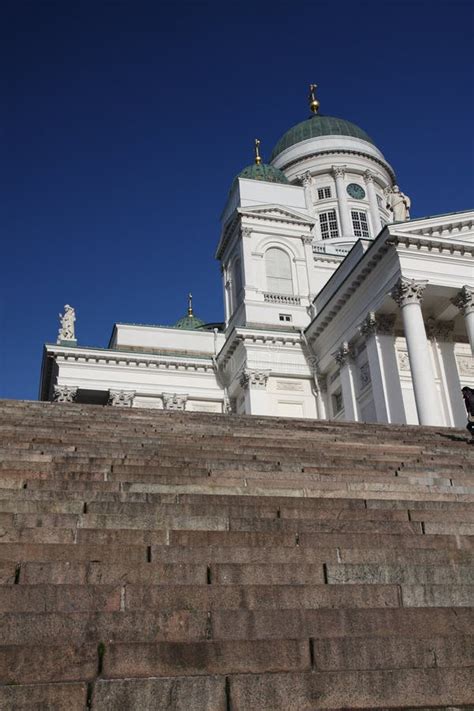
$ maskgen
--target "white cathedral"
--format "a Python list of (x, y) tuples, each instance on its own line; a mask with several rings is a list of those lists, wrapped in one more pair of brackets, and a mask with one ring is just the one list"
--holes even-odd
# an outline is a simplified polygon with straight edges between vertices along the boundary
[(398, 189), (394, 170), (365, 131), (347, 120), (321, 115), (312, 84), (310, 95), (311, 116), (288, 130), (276, 144), (268, 164), (262, 162), (256, 140), (255, 161), (234, 179), (222, 216), (222, 231), (215, 255), (221, 266), (225, 317), (224, 324), (206, 324), (194, 314), (191, 299), (187, 315), (172, 327), (115, 323), (108, 348), (79, 347), (75, 338), (73, 308), (66, 306), (56, 344), (45, 344), (40, 385), (40, 400), (99, 403), (113, 406), (408, 424), (463, 426), (467, 420), (460, 391), (464, 384), (474, 388), (474, 211), (465, 211), (409, 220), (410, 199)]

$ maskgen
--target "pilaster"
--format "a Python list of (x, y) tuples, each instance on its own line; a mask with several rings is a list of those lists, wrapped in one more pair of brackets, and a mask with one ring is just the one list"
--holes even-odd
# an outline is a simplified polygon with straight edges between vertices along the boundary
[(381, 231), (382, 227), (374, 183), (374, 175), (368, 169), (364, 174), (363, 178), (366, 185), (369, 202), (370, 213), (374, 230), (374, 237)]
[(183, 395), (164, 393), (162, 395), (163, 409), (168, 410), (184, 411), (186, 408), (187, 395)]
[(345, 420), (358, 422), (359, 418), (355, 382), (355, 376), (353, 364), (353, 353), (351, 348), (347, 342), (343, 342), (340, 346), (338, 350), (333, 354), (340, 369), (340, 379), (344, 408)]
[(71, 403), (75, 401), (78, 393), (78, 388), (65, 385), (55, 385), (53, 392), (53, 402), (64, 403)]
[(332, 173), (335, 180), (338, 203), (340, 222), (341, 226), (342, 236), (352, 236), (353, 234), (352, 221), (350, 216), (345, 185), (345, 166), (332, 166)]
[(135, 391), (113, 390), (109, 390), (108, 403), (106, 403), (110, 406), (119, 407), (132, 407), (136, 393)]
[(452, 300), (452, 302), (459, 310), (463, 314), (467, 333), (472, 353), (474, 356), (474, 288), (465, 284), (461, 290)]

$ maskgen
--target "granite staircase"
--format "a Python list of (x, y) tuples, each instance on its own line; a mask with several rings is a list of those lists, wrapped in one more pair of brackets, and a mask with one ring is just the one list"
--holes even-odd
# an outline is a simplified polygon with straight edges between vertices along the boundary
[(0, 710), (97, 711), (305, 711), (321, 709), (474, 709), (474, 571), (474, 448), (461, 430), (259, 418), (0, 400)]

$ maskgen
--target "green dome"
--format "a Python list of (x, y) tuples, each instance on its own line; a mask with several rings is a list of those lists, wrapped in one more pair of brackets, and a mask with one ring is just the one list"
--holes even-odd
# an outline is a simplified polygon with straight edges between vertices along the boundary
[(271, 160), (273, 160), (286, 149), (305, 140), (322, 136), (335, 135), (347, 136), (360, 139), (370, 143), (374, 144), (373, 140), (360, 128), (356, 125), (344, 119), (316, 114), (308, 119), (294, 126), (287, 131), (277, 143), (272, 153)]
[(275, 183), (289, 184), (288, 180), (282, 171), (274, 167), (274, 166), (262, 163), (258, 165), (255, 163), (243, 169), (235, 178), (233, 184), (234, 185), (238, 178), (241, 178), (257, 180)]
[(174, 324), (173, 328), (185, 330), (196, 330), (201, 328), (206, 323), (200, 319), (192, 314), (187, 314), (181, 318)]

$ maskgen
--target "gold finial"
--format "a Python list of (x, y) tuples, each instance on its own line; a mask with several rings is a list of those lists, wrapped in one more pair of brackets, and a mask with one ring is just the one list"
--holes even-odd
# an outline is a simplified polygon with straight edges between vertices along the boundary
[(260, 141), (259, 139), (255, 139), (255, 163), (256, 165), (260, 165), (262, 161), (259, 151)]
[(320, 103), (317, 99), (315, 95), (315, 91), (317, 87), (317, 84), (310, 84), (309, 103), (310, 108), (313, 113), (317, 114), (319, 109)]
[(192, 301), (193, 298), (191, 293), (189, 293), (188, 296), (188, 316), (193, 316), (193, 312)]

